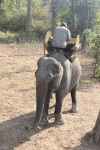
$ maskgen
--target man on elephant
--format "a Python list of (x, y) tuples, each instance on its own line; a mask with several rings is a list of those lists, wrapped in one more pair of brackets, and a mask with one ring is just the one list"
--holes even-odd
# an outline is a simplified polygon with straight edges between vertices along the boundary
[(75, 47), (75, 42), (68, 42), (71, 38), (71, 33), (67, 27), (67, 24), (63, 22), (60, 27), (56, 27), (53, 34), (53, 38), (50, 38), (52, 39), (48, 41), (49, 48), (47, 50), (49, 51), (52, 47), (59, 48), (63, 49), (65, 53), (67, 51), (71, 57), (72, 53), (76, 50), (71, 49), (74, 45)]

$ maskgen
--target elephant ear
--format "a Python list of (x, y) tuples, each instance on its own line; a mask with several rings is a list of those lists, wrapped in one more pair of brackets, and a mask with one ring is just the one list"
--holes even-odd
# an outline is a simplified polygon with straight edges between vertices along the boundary
[(60, 63), (53, 63), (55, 62), (48, 64), (47, 66), (48, 74), (47, 79), (47, 83), (48, 83), (55, 77), (62, 76), (63, 72), (63, 69)]

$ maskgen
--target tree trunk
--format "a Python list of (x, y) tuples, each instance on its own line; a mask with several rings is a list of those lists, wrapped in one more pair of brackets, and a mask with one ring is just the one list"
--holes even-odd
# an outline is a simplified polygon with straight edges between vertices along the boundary
[(28, 0), (27, 10), (27, 14), (26, 25), (26, 32), (27, 40), (30, 36), (30, 30), (31, 16), (31, 12), (32, 0)]
[(84, 30), (87, 29), (88, 29), (89, 19), (89, 11), (88, 0), (85, 0), (85, 5), (86, 9), (85, 16), (84, 26)]
[(48, 19), (50, 27), (50, 31), (52, 31), (52, 25), (51, 12), (51, 2), (50, 1), (46, 2), (48, 3), (49, 10), (49, 14)]
[(51, 8), (52, 12), (52, 34), (55, 27), (56, 23), (56, 21), (55, 23), (56, 11), (56, 4), (54, 0), (51, 2), (51, 6), (52, 10)]
[(5, 4), (3, 0), (3, 7), (5, 7)]
[(95, 142), (96, 143), (100, 143), (100, 111), (99, 109), (99, 113), (94, 127), (92, 131), (87, 133), (85, 136), (86, 140), (90, 142), (90, 143)]
[(4, 3), (4, 0), (0, 0), (0, 10), (1, 8), (2, 3)]
[(87, 16), (87, 28), (88, 30), (89, 22), (89, 9), (88, 7)]
[(75, 18), (74, 11), (74, 0), (72, 0), (72, 27), (74, 31), (74, 16)]
[(19, 3), (19, 11), (21, 8), (21, 4), (22, 0), (20, 0)]

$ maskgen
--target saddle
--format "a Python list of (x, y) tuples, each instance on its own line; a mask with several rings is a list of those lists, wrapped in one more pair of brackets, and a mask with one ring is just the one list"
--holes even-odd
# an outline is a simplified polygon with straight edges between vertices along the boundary
[[(74, 46), (69, 50), (61, 49), (63, 48), (54, 47), (51, 45), (53, 38), (52, 39), (52, 34), (49, 30), (46, 34), (43, 45), (44, 47), (44, 56), (49, 57), (50, 55), (51, 54), (55, 52), (58, 52), (63, 54), (66, 58), (70, 60), (70, 62), (73, 62), (74, 61), (76, 57), (75, 54), (80, 47), (79, 40), (80, 42), (79, 38), (79, 36), (78, 34), (77, 38), (71, 38), (69, 42), (75, 42), (76, 43), (75, 46)], [(45, 48), (47, 50), (47, 54), (45, 54)]]

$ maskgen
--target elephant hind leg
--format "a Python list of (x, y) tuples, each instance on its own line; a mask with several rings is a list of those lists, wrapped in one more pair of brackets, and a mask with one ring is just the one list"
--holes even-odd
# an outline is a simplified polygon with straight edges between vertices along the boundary
[(76, 95), (77, 85), (77, 83), (71, 91), (72, 104), (71, 112), (75, 113), (78, 112), (77, 104)]

